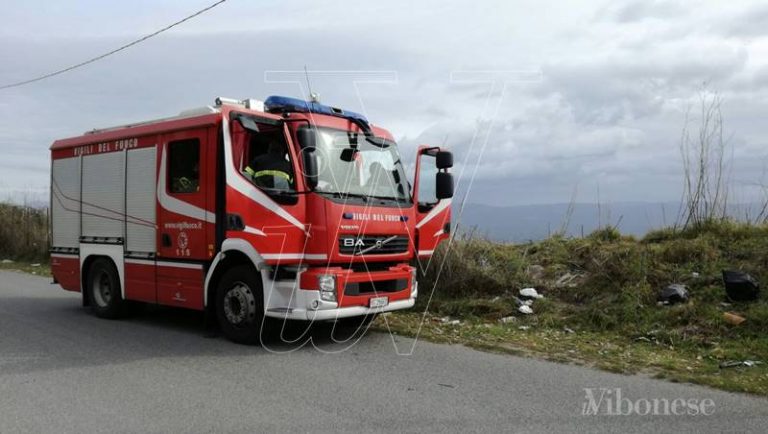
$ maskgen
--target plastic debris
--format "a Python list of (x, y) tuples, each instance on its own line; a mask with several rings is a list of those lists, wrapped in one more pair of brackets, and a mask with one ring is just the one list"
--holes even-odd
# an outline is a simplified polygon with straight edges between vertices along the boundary
[(563, 331), (567, 333), (572, 334), (576, 332), (572, 329), (568, 327), (564, 327)]
[(760, 291), (759, 284), (751, 275), (742, 272), (723, 270), (722, 274), (726, 292), (729, 299), (735, 301), (751, 301), (757, 299)]
[(697, 278), (700, 277), (700, 273), (695, 271), (691, 273), (691, 275), (693, 278)]
[(510, 323), (516, 322), (517, 321), (517, 317), (513, 316), (507, 316), (509, 317), (504, 317), (499, 320), (500, 322), (505, 324)]
[(728, 323), (732, 325), (737, 326), (746, 321), (746, 318), (732, 312), (725, 312), (723, 315), (724, 320)]
[(39, 267), (42, 265), (39, 263), (33, 263), (29, 265), (32, 267)]
[(758, 365), (762, 365), (764, 363), (761, 361), (746, 360), (742, 361), (728, 361), (720, 363), (719, 367), (722, 369), (726, 368), (741, 367), (753, 367)]
[(526, 331), (530, 329), (530, 326), (519, 326), (518, 329), (524, 331)]
[(543, 295), (539, 294), (535, 288), (529, 287), (528, 288), (524, 288), (519, 291), (520, 296), (528, 298), (532, 298), (539, 299), (543, 298)]
[(683, 303), (688, 301), (689, 297), (688, 290), (686, 286), (681, 284), (670, 284), (662, 289), (659, 294), (659, 301), (663, 304), (670, 304)]
[(573, 287), (577, 286), (572, 282), (580, 275), (569, 273), (567, 273), (562, 276), (555, 282), (555, 286), (558, 287)]
[(518, 311), (524, 314), (525, 314), (529, 315), (534, 313), (530, 306), (526, 305), (522, 305), (518, 307)]

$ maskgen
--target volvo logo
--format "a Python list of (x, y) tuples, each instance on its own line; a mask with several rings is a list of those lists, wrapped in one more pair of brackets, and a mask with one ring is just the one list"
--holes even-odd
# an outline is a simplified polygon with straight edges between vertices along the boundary
[(340, 239), (342, 247), (351, 251), (347, 253), (354, 253), (356, 255), (361, 255), (372, 251), (381, 249), (388, 243), (398, 238), (396, 235), (384, 238), (376, 238), (370, 237), (366, 238), (362, 237), (345, 237)]

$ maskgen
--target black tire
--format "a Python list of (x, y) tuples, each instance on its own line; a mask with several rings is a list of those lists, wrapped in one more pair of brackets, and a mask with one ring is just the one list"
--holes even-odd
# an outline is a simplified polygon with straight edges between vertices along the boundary
[(104, 258), (98, 258), (91, 263), (87, 276), (86, 284), (91, 310), (95, 315), (101, 318), (112, 319), (116, 319), (122, 317), (125, 312), (125, 303), (121, 295), (121, 286), (118, 273), (114, 265), (111, 260)]
[(242, 265), (233, 268), (225, 272), (217, 286), (215, 310), (220, 329), (226, 338), (237, 343), (252, 345), (260, 343), (262, 328), (264, 321), (263, 290), (260, 275), (252, 266)]

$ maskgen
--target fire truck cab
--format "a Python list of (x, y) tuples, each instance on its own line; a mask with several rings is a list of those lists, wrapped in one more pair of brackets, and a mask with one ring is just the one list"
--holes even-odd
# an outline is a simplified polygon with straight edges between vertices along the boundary
[(217, 320), (225, 336), (240, 343), (258, 342), (265, 317), (313, 321), (363, 317), (414, 306), (418, 291), (415, 261), (428, 258), (450, 232), (450, 207), (453, 188), (451, 153), (436, 147), (419, 146), (411, 186), (391, 133), (370, 123), (363, 115), (311, 101), (274, 96), (262, 101), (218, 98), (214, 105), (183, 112), (179, 116), (87, 132), (83, 135), (52, 143), (51, 198), (51, 264), (54, 280), (67, 290), (81, 292), (83, 303), (103, 318), (121, 317), (127, 302), (142, 302), (204, 310)]

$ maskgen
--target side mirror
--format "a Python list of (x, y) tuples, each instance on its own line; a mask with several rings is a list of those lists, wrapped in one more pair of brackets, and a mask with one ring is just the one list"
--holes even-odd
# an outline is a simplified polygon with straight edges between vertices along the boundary
[(301, 148), (305, 149), (309, 148), (313, 150), (316, 148), (317, 138), (316, 132), (313, 128), (309, 127), (300, 127), (297, 132), (297, 137)]
[(313, 147), (311, 148), (304, 148), (301, 152), (302, 156), (303, 168), (306, 183), (308, 188), (312, 191), (318, 184), (319, 179), (318, 168), (318, 161)]
[(452, 174), (447, 172), (438, 172), (436, 175), (436, 189), (435, 193), (438, 200), (453, 198), (454, 193), (454, 183)]
[(453, 154), (448, 151), (439, 151), (436, 155), (436, 167), (439, 169), (447, 169), (453, 167)]

